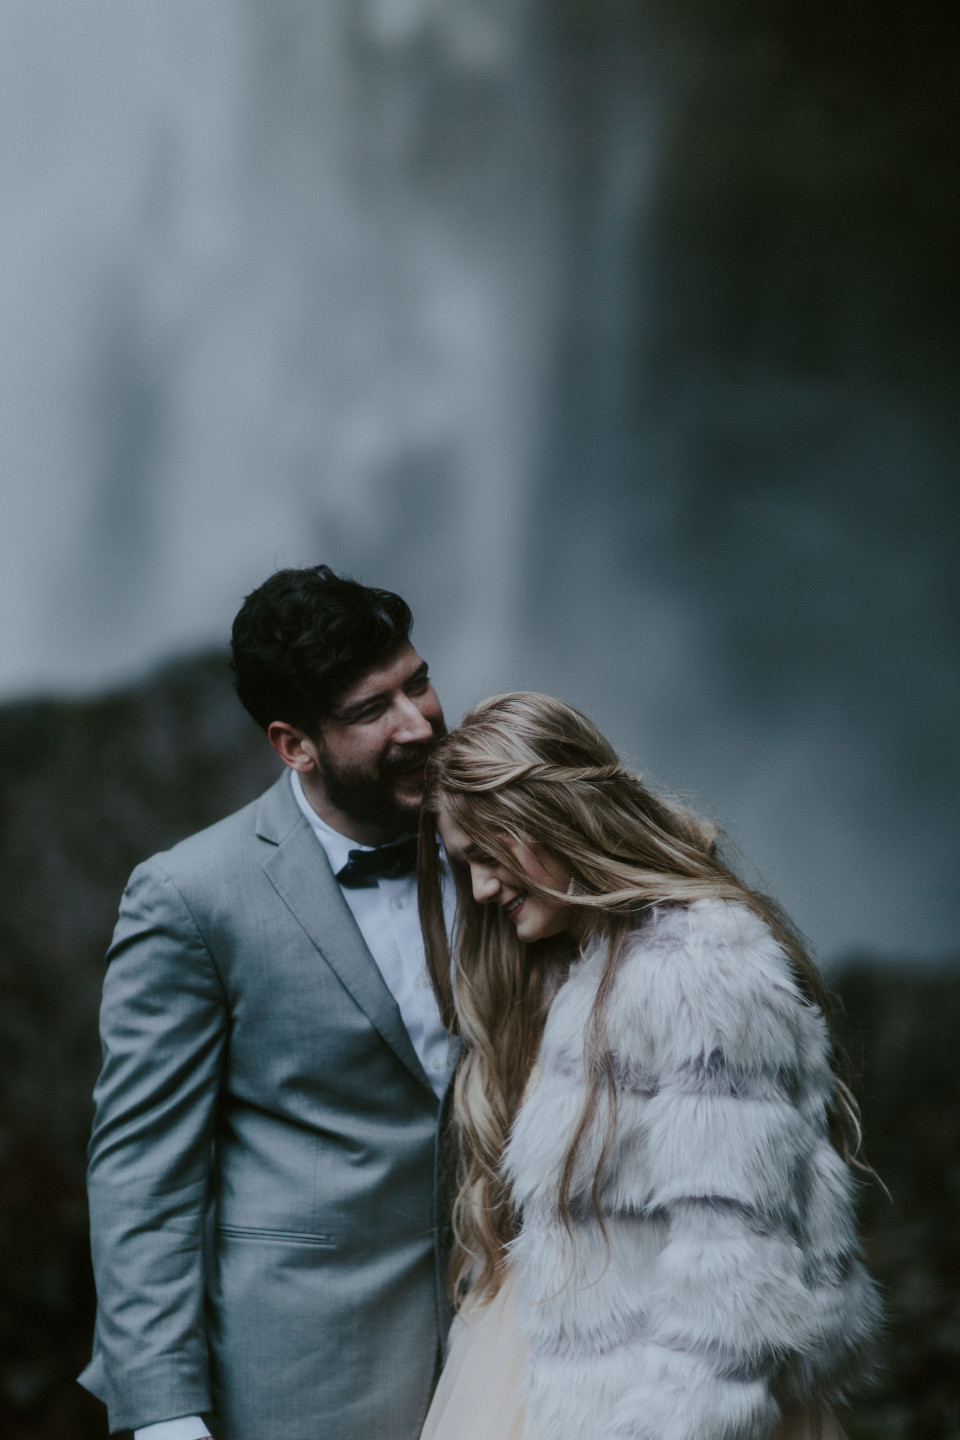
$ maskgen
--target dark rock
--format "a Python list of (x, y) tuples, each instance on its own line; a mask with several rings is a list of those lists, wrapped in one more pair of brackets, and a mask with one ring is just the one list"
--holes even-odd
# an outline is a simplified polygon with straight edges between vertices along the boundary
[(960, 1033), (960, 967), (872, 966), (865, 961), (845, 968), (836, 985), (843, 1007), (838, 1026), (851, 1055), (862, 1111), (866, 1155), (890, 1193), (888, 1197), (875, 1182), (864, 1186), (861, 1207), (869, 1266), (885, 1288), (888, 1325), (878, 1386), (847, 1425), (852, 1437), (893, 1435), (938, 1440), (960, 1434), (960, 1226), (960, 1067), (957, 1062), (957, 1038)]
[(105, 953), (125, 879), (137, 862), (244, 804), (268, 785), (278, 772), (272, 750), (234, 698), (227, 662), (222, 655), (204, 655), (171, 665), (135, 688), (90, 701), (34, 700), (0, 708), (0, 946), (0, 1223), (0, 1434), (25, 1440), (61, 1440), (105, 1434), (103, 1410), (73, 1383), (89, 1354), (94, 1298), (89, 1266), (83, 1175), (99, 1049), (96, 1020)]

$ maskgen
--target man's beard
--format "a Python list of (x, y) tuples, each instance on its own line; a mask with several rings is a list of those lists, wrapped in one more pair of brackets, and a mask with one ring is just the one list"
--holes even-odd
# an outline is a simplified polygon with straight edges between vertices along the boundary
[(408, 832), (416, 828), (421, 807), (421, 801), (404, 803), (396, 798), (389, 787), (395, 776), (422, 768), (445, 729), (441, 726), (434, 728), (434, 736), (430, 741), (404, 746), (400, 751), (382, 756), (376, 773), (372, 774), (358, 767), (336, 766), (321, 746), (318, 756), (319, 769), (327, 800), (339, 811), (359, 823), (375, 825), (392, 834)]

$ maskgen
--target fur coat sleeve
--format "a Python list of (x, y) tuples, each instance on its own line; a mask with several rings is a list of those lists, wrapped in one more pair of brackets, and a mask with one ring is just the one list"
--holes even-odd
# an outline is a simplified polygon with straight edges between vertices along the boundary
[(529, 1337), (527, 1425), (533, 1440), (759, 1440), (771, 1433), (784, 1403), (833, 1401), (859, 1375), (879, 1316), (875, 1290), (858, 1260), (850, 1174), (827, 1137), (827, 1108), (833, 1089), (823, 1015), (802, 998), (782, 949), (762, 922), (744, 905), (703, 900), (654, 910), (632, 938), (607, 1009), (607, 1038), (616, 1084), (616, 1105), (603, 1098), (581, 1144), (570, 1193), (573, 1221), (569, 1232), (556, 1214), (561, 1169), (585, 1102), (584, 1033), (604, 962), (602, 950), (583, 956), (551, 1006), (541, 1048), (541, 1081), (518, 1114), (504, 1162), (522, 1218), (513, 1254), (522, 1322)]

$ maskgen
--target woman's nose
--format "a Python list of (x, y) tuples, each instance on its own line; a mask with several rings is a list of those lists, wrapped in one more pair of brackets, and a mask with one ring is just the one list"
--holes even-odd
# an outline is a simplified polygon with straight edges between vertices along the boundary
[(475, 901), (479, 904), (487, 903), (497, 894), (500, 888), (500, 881), (488, 870), (474, 866), (471, 870), (472, 888)]

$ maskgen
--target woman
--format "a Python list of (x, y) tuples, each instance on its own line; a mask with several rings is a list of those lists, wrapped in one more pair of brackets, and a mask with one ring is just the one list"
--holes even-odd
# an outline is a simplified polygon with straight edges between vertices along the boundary
[[(461, 1164), (454, 1218), (453, 1279), (458, 1302), (468, 1292), (423, 1440), (627, 1440), (726, 1440), (837, 1432), (829, 1407), (861, 1373), (879, 1315), (875, 1291), (859, 1261), (852, 1209), (853, 1102), (834, 1071), (822, 982), (796, 935), (770, 900), (746, 887), (716, 855), (716, 831), (627, 774), (610, 744), (577, 710), (544, 696), (521, 692), (481, 702), (439, 746), (430, 766), (421, 837), (421, 910), (432, 977), (444, 1014), (465, 1043), (453, 1100)], [(458, 929), (452, 970), (444, 932), (437, 834), (449, 857), (458, 889)]]

